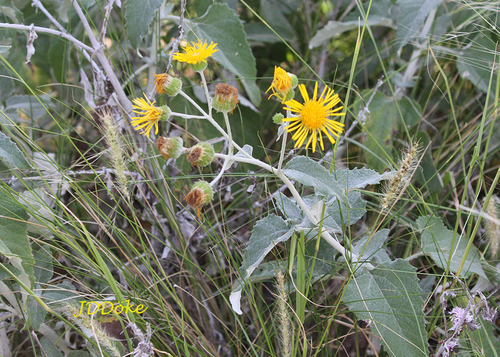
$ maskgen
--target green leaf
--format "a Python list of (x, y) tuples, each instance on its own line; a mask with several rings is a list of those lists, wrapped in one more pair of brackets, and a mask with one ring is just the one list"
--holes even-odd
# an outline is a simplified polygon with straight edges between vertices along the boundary
[[(295, 40), (297, 36), (293, 27), (289, 22), (282, 12), (276, 1), (265, 0), (261, 0), (260, 13), (262, 17), (273, 29), (283, 39), (289, 41)], [(276, 37), (277, 39), (276, 35), (272, 34)]]
[[(322, 28), (318, 30), (314, 36), (309, 43), (309, 49), (322, 45), (326, 41), (334, 37), (339, 34), (355, 29), (358, 29), (359, 24), (359, 20), (354, 20), (343, 22), (333, 21), (331, 20)], [(394, 28), (396, 28), (392, 20), (388, 18), (376, 15), (372, 15), (368, 17), (367, 25), (371, 27), (380, 26)], [(365, 23), (361, 20), (361, 27)]]
[(49, 245), (43, 245), (39, 250), (34, 253), (35, 264), (34, 269), (35, 282), (42, 284), (46, 284), (52, 278), (53, 274), (53, 268), (51, 252)]
[(127, 36), (133, 48), (138, 48), (142, 39), (147, 33), (155, 13), (162, 4), (163, 0), (126, 0), (125, 7), (126, 13), (125, 13)]
[[(323, 228), (330, 228), (336, 232), (341, 233), (345, 230), (341, 227), (345, 226), (349, 226), (355, 223), (365, 215), (366, 211), (366, 202), (361, 197), (361, 193), (356, 191), (348, 192), (348, 204), (339, 203), (336, 198), (332, 200), (327, 199), (327, 207), (325, 211), (323, 223)], [(305, 203), (311, 210), (316, 217), (321, 217), (323, 209), (323, 205), (324, 199), (316, 195), (305, 196), (304, 199)]]
[(469, 345), (472, 350), (472, 356), (481, 356), (496, 357), (500, 356), (500, 341), (496, 338), (494, 328), (491, 322), (486, 321), (482, 318), (480, 318), (481, 328), (477, 329), (473, 331), (467, 330), (467, 334), (462, 334), (460, 344), (464, 346)]
[(358, 319), (367, 319), (372, 321), (372, 332), (379, 336), (386, 352), (391, 356), (397, 357), (404, 356), (428, 356), (427, 338), (423, 311), (423, 302), (420, 296), (421, 292), (416, 274), (416, 269), (407, 262), (402, 260), (396, 261), (382, 265), (370, 271), (366, 271), (357, 277), (353, 277), (346, 289), (343, 299), (344, 303), (348, 306), (350, 311), (355, 313)]
[[(457, 58), (457, 67), (462, 78), (469, 80), (479, 89), (487, 93), (493, 66), (497, 66), (496, 50), (496, 43), (487, 36), (481, 33), (471, 40), (472, 45), (460, 53)], [(491, 86), (493, 90), (496, 86), (497, 78), (496, 69), (493, 74)]]
[(27, 170), (31, 168), (31, 165), (29, 164), (21, 150), (18, 148), (16, 144), (12, 142), (10, 138), (4, 134), (5, 133), (0, 132), (0, 157), (8, 163), (16, 167), (21, 170)]
[[(428, 216), (425, 217), (419, 217), (416, 222), (418, 227), (422, 232), (422, 250), (426, 255), (430, 256), (437, 265), (444, 270), (448, 268), (455, 273), (456, 273), (463, 256), (465, 255), (468, 239), (456, 233), (454, 245), (452, 247), (453, 231), (447, 229), (440, 218)], [(476, 247), (472, 245), (460, 274), (466, 277), (473, 273), (475, 273), (488, 280), (483, 270), (478, 252)], [(451, 262), (449, 261), (450, 251), (452, 252)]]
[(273, 214), (271, 214), (256, 223), (245, 251), (243, 262), (240, 269), (241, 279), (239, 283), (234, 286), (230, 298), (234, 311), (240, 314), (242, 313), (239, 305), (241, 296), (241, 291), (252, 274), (266, 256), (278, 243), (287, 241), (292, 235), (295, 227), (289, 224), (281, 218)]
[(316, 162), (304, 156), (298, 156), (289, 161), (282, 172), (289, 178), (297, 181), (305, 185), (314, 187), (316, 191), (325, 195), (331, 195), (337, 197), (343, 204), (348, 204), (347, 196), (344, 192), (344, 188), (335, 180), (334, 176), (331, 175), (328, 170)]
[(64, 357), (62, 353), (59, 348), (54, 345), (56, 344), (49, 339), (50, 338), (43, 336), (40, 340), (41, 345), (45, 353), (44, 355), (48, 357)]
[(387, 262), (391, 260), (384, 248), (384, 244), (387, 238), (389, 233), (389, 229), (383, 229), (370, 236), (366, 236), (357, 241), (353, 249), (353, 253), (361, 256), (361, 259), (374, 260), (379, 264)]
[(203, 16), (191, 22), (193, 30), (196, 36), (191, 33), (187, 36), (190, 41), (204, 40), (209, 43), (212, 41), (217, 44), (218, 51), (212, 55), (216, 60), (232, 73), (240, 79), (252, 103), (256, 106), (260, 105), (261, 97), (260, 91), (256, 83), (256, 66), (255, 59), (246, 38), (242, 23), (236, 13), (225, 4), (219, 3), (214, 3)]
[(40, 234), (49, 237), (53, 234), (49, 226), (48, 222), (53, 222), (54, 218), (52, 210), (46, 202), (50, 199), (46, 193), (40, 188), (37, 188), (33, 190), (26, 190), (18, 196), (18, 201), (25, 206), (30, 217), (28, 220), (28, 225), (27, 229), (29, 233)]
[(42, 297), (51, 308), (55, 307), (52, 305), (65, 305), (74, 302), (73, 300), (79, 298), (79, 295), (76, 291), (74, 287), (70, 282), (65, 280), (61, 283), (53, 285), (51, 285), (44, 290)]
[(66, 357), (91, 357), (91, 356), (88, 352), (80, 350), (76, 351), (71, 351), (68, 353), (67, 353)]
[(303, 216), (302, 210), (298, 206), (295, 201), (291, 199), (284, 195), (281, 191), (277, 191), (274, 197), (276, 201), (276, 205), (279, 210), (284, 217), (289, 220), (301, 221)]
[[(48, 313), (32, 296), (29, 296), (28, 300), (29, 322), (30, 326), (35, 330), (39, 332), (40, 326), (44, 321)], [(41, 289), (37, 283), (37, 288), (35, 292), (39, 292)]]
[(0, 54), (3, 53), (7, 52), (12, 46), (8, 46), (0, 45)]
[(400, 7), (400, 14), (398, 24), (396, 49), (399, 50), (413, 39), (418, 36), (420, 30), (423, 26), (426, 19), (430, 12), (438, 6), (444, 0), (398, 0), (397, 3)]
[(348, 191), (356, 189), (361, 189), (369, 185), (377, 184), (383, 180), (384, 176), (373, 170), (365, 168), (358, 169), (357, 167), (353, 169), (348, 169), (338, 170), (333, 173), (334, 176), (343, 187), (347, 187)]
[(9, 259), (13, 266), (23, 272), (19, 277), (29, 288), (33, 287), (34, 283), (34, 260), (29, 240), (27, 234), (27, 222), (28, 216), (23, 206), (16, 201), (11, 199), (9, 193), (0, 189), (0, 194), (2, 198), (0, 201), (0, 253)]

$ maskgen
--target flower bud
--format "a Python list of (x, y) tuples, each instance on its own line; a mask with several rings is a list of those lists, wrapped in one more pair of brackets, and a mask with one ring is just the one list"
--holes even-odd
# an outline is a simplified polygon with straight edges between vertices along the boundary
[(295, 89), (297, 87), (298, 83), (298, 79), (296, 75), (288, 72), (286, 73), (290, 76), (291, 80), (292, 89)]
[(283, 114), (279, 113), (276, 113), (273, 117), (272, 119), (274, 123), (278, 125), (282, 123), (282, 121), (284, 118)]
[(195, 209), (197, 213), (199, 220), (200, 218), (200, 211), (203, 206), (208, 203), (213, 199), (213, 190), (208, 182), (201, 180), (196, 182), (193, 186), (191, 190), (186, 196), (184, 200), (188, 203), (188, 205)]
[(171, 117), (171, 113), (172, 113), (170, 109), (166, 104), (165, 106), (158, 107), (162, 112), (160, 116), (159, 121), (169, 121), (167, 120)]
[(182, 87), (182, 82), (179, 78), (173, 77), (167, 74), (163, 73), (161, 74), (155, 75), (155, 84), (157, 93), (161, 94), (164, 93), (172, 97), (177, 95), (181, 91)]
[(191, 63), (190, 65), (192, 70), (199, 73), (203, 72), (207, 67), (207, 62), (205, 61), (200, 61), (196, 63)]
[(194, 166), (204, 167), (208, 165), (212, 162), (215, 152), (213, 146), (206, 142), (201, 142), (192, 147), (189, 151), (187, 156), (187, 160)]
[(238, 103), (238, 90), (234, 87), (228, 84), (224, 83), (218, 83), (216, 89), (215, 96), (213, 100), (213, 108), (219, 112), (232, 112)]
[(159, 136), (157, 140), (157, 146), (160, 152), (166, 160), (170, 158), (176, 159), (184, 152), (183, 141), (181, 137), (171, 137), (173, 138), (163, 137)]

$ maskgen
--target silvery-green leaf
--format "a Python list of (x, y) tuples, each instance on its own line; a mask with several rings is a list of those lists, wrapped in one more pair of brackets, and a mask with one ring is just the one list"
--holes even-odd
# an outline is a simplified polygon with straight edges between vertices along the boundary
[(28, 224), (27, 228), (28, 232), (33, 233), (41, 234), (47, 237), (52, 236), (52, 231), (47, 226), (47, 222), (53, 222), (54, 218), (53, 213), (47, 202), (50, 202), (50, 198), (40, 187), (33, 190), (26, 190), (18, 197), (18, 201), (25, 206), (30, 217), (28, 220)]
[(31, 166), (26, 159), (23, 153), (13, 141), (6, 135), (2, 132), (0, 132), (0, 158), (7, 162), (10, 165), (16, 167), (21, 170), (27, 170), (31, 168)]
[(33, 268), (34, 262), (33, 255), (27, 233), (27, 222), (28, 216), (23, 206), (15, 200), (11, 199), (9, 193), (0, 189), (0, 194), (2, 198), (0, 201), (0, 243), (0, 254), (8, 258), (11, 264), (23, 273), (19, 277), (24, 284), (31, 288), (34, 283), (34, 272)]
[(303, 216), (301, 209), (297, 205), (294, 200), (291, 199), (284, 195), (281, 191), (277, 191), (274, 196), (276, 201), (276, 205), (279, 210), (284, 217), (288, 220), (301, 220)]
[[(358, 20), (354, 20), (343, 22), (334, 21), (330, 20), (324, 27), (317, 31), (317, 32), (311, 40), (309, 44), (309, 49), (322, 45), (326, 41), (341, 33), (352, 30), (358, 28), (360, 24)], [(383, 17), (377, 15), (369, 16), (367, 23), (370, 27), (378, 26), (382, 26), (386, 27), (395, 28), (395, 27), (391, 19)], [(362, 21), (361, 26), (365, 23)]]
[[(421, 232), (422, 246), (422, 250), (426, 255), (430, 256), (439, 267), (445, 270), (449, 267), (450, 270), (456, 273), (459, 267), (461, 261), (466, 252), (467, 242), (467, 238), (459, 234), (455, 234), (455, 242), (453, 242), (453, 231), (447, 229), (439, 217), (424, 216), (426, 217), (419, 217), (416, 222), (418, 227)], [(476, 247), (472, 245), (460, 274), (466, 277), (473, 273), (475, 273), (484, 278), (488, 279), (484, 272), (480, 261), (480, 257)], [(450, 252), (452, 252), (451, 257), (450, 261)]]
[(326, 195), (335, 195), (343, 203), (347, 204), (348, 201), (343, 188), (329, 172), (329, 171), (318, 163), (304, 156), (298, 156), (289, 161), (282, 172), (289, 178), (308, 186), (315, 187), (316, 191)]
[(384, 176), (373, 170), (365, 168), (358, 169), (357, 167), (353, 169), (347, 169), (337, 170), (333, 174), (341, 186), (347, 187), (349, 191), (356, 189), (362, 189), (368, 185), (372, 185), (380, 183), (383, 179)]
[(398, 0), (397, 3), (400, 7), (400, 12), (398, 24), (396, 49), (399, 50), (406, 44), (419, 35), (426, 19), (430, 12), (443, 2), (443, 0)]
[(325, 228), (330, 228), (337, 232), (342, 233), (342, 222), (344, 226), (349, 226), (360, 220), (366, 214), (366, 201), (361, 198), (361, 193), (357, 191), (352, 191), (348, 193), (348, 206), (342, 203), (338, 204), (337, 200), (333, 200), (333, 203), (327, 207), (324, 218), (323, 224)]
[(0, 54), (3, 53), (7, 52), (12, 46), (8, 46), (0, 45)]
[(357, 241), (353, 248), (353, 252), (361, 257), (361, 259), (374, 260), (378, 263), (384, 263), (390, 261), (390, 258), (383, 247), (389, 233), (389, 229), (383, 229), (370, 236), (366, 236)]
[(392, 357), (410, 356), (415, 357), (428, 357), (428, 340), (425, 325), (421, 292), (416, 274), (416, 269), (407, 262), (399, 259), (393, 262), (387, 263), (369, 271), (365, 271), (360, 275), (351, 279), (342, 300), (359, 319), (372, 321), (371, 331), (380, 338), (385, 351)]
[(141, 40), (147, 33), (156, 11), (160, 8), (163, 0), (127, 0), (125, 3), (125, 13), (127, 36), (133, 48), (139, 47)]
[(242, 313), (239, 306), (241, 295), (241, 291), (248, 280), (254, 271), (259, 265), (265, 257), (278, 243), (287, 241), (292, 235), (295, 227), (291, 225), (276, 215), (271, 214), (256, 223), (245, 251), (243, 262), (240, 269), (241, 279), (239, 284), (235, 285), (231, 294), (230, 300), (234, 311), (240, 314)]

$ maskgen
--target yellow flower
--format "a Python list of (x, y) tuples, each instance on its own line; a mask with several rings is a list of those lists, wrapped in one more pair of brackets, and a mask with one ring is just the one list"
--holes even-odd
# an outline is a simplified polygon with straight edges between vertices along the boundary
[(136, 131), (137, 130), (144, 128), (140, 134), (144, 134), (149, 138), (151, 129), (155, 126), (155, 134), (159, 133), (158, 132), (158, 122), (161, 120), (168, 120), (171, 114), (170, 109), (166, 106), (158, 107), (154, 106), (155, 101), (151, 102), (146, 96), (146, 100), (143, 98), (137, 98), (133, 100), (134, 105), (133, 106), (134, 109), (138, 109), (140, 111), (133, 110), (134, 113), (142, 115), (138, 117), (132, 117), (131, 123)]
[(274, 78), (271, 85), (266, 92), (272, 89), (273, 93), (269, 98), (274, 95), (283, 102), (287, 99), (287, 95), (292, 89), (292, 79), (290, 75), (283, 69), (279, 67), (275, 66)]
[(178, 52), (174, 54), (173, 59), (181, 62), (188, 63), (192, 65), (193, 70), (197, 71), (204, 70), (203, 66), (206, 66), (206, 59), (219, 50), (214, 48), (217, 44), (212, 42), (208, 45), (200, 40), (196, 43), (192, 42), (184, 47), (186, 53), (183, 54)]
[(304, 84), (299, 85), (300, 92), (304, 100), (304, 105), (294, 100), (284, 102), (284, 109), (297, 114), (297, 116), (289, 118), (284, 118), (283, 121), (291, 123), (285, 129), (289, 132), (296, 131), (291, 138), (296, 141), (295, 148), (302, 146), (307, 137), (310, 136), (306, 146), (306, 150), (312, 142), (313, 154), (315, 151), (319, 135), (321, 149), (324, 150), (324, 145), (322, 136), (322, 132), (327, 136), (332, 144), (336, 142), (331, 134), (338, 137), (343, 130), (344, 124), (328, 118), (331, 116), (340, 116), (346, 113), (337, 113), (344, 107), (332, 108), (341, 102), (337, 94), (333, 95), (334, 91), (326, 87), (319, 98), (317, 98), (318, 84), (316, 81), (313, 97), (310, 99)]

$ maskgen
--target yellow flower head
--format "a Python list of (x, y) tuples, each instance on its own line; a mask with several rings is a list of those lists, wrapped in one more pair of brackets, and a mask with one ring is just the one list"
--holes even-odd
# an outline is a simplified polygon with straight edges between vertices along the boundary
[(155, 134), (159, 133), (158, 132), (158, 122), (161, 120), (168, 120), (171, 114), (170, 109), (166, 106), (158, 107), (154, 106), (155, 101), (151, 102), (146, 96), (146, 99), (142, 98), (137, 98), (133, 100), (133, 108), (140, 111), (133, 110), (133, 112), (140, 115), (139, 117), (132, 117), (131, 125), (132, 124), (135, 130), (143, 129), (141, 134), (145, 134), (149, 139), (151, 129), (155, 126)]
[(304, 105), (293, 99), (284, 103), (284, 109), (297, 114), (297, 116), (283, 119), (284, 122), (290, 122), (286, 128), (287, 132), (295, 132), (291, 138), (296, 141), (295, 148), (300, 147), (309, 136), (306, 146), (306, 150), (312, 142), (313, 154), (315, 151), (319, 135), (321, 149), (324, 150), (324, 145), (322, 135), (323, 132), (329, 139), (332, 144), (336, 142), (331, 134), (338, 137), (343, 130), (344, 124), (328, 118), (331, 116), (340, 116), (346, 114), (338, 112), (344, 107), (341, 106), (333, 109), (340, 101), (338, 94), (333, 95), (334, 91), (326, 87), (325, 88), (319, 98), (317, 98), (318, 90), (318, 84), (316, 81), (313, 97), (310, 99), (304, 84), (300, 84), (299, 89), (304, 101)]
[(272, 89), (273, 93), (269, 98), (274, 95), (283, 102), (287, 99), (287, 95), (292, 89), (292, 79), (290, 75), (283, 69), (279, 67), (275, 66), (274, 78), (271, 85), (265, 93)]
[[(188, 63), (194, 66), (204, 64), (206, 65), (206, 59), (214, 53), (218, 51), (218, 49), (215, 49), (216, 43), (211, 42), (209, 46), (207, 43), (200, 40), (197, 43), (193, 42), (187, 44), (184, 48), (187, 53), (180, 53), (178, 52), (174, 54), (173, 59), (181, 62)], [(196, 72), (198, 69), (193, 68)]]

